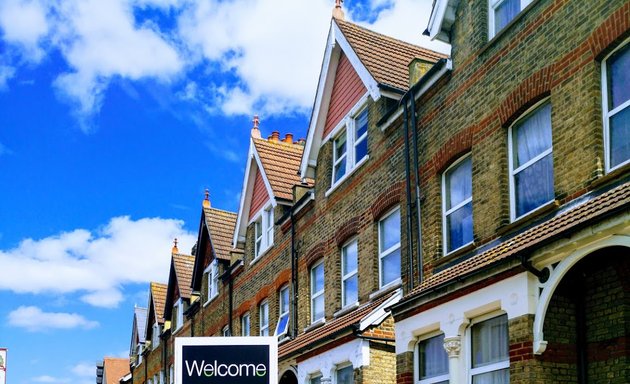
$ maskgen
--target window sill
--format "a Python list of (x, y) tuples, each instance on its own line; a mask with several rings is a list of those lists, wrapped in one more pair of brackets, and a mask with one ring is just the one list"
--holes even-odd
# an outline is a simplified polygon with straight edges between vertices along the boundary
[(310, 325), (303, 329), (305, 333), (313, 330), (318, 328), (322, 326), (326, 323), (325, 318), (323, 318), (315, 321)]
[(590, 187), (595, 188), (599, 187), (623, 175), (626, 175), (630, 170), (630, 162), (623, 164), (606, 171), (606, 173), (598, 178), (591, 182)]
[(443, 258), (459, 255), (468, 251), (475, 248), (475, 244), (474, 240), (473, 240), (443, 255)]
[(350, 312), (355, 309), (359, 307), (359, 303), (358, 301), (351, 304), (347, 305), (336, 312), (333, 315), (334, 318), (337, 318)]
[(256, 257), (251, 261), (249, 265), (251, 266), (252, 265), (259, 261), (273, 246), (273, 244), (266, 248)]
[(350, 171), (343, 176), (328, 189), (325, 193), (325, 197), (329, 197), (330, 193), (331, 194), (347, 179), (368, 160), (369, 160), (369, 155), (366, 155), (363, 159), (356, 164)]
[(446, 255), (439, 257), (433, 266), (434, 269), (438, 268), (442, 266), (450, 263), (454, 260), (469, 252), (473, 250), (478, 246), (474, 241), (464, 246), (457, 249)]
[(399, 278), (385, 285), (378, 290), (374, 292), (369, 295), (369, 300), (371, 301), (375, 299), (379, 298), (399, 288), (402, 284), (402, 280)]
[(278, 336), (278, 345), (281, 345), (291, 340), (291, 339), (287, 334), (283, 334), (283, 335)]
[(559, 207), (559, 203), (556, 199), (544, 204), (537, 208), (519, 217), (510, 223), (499, 229), (496, 233), (501, 236), (518, 228), (537, 217), (550, 212), (554, 210)]

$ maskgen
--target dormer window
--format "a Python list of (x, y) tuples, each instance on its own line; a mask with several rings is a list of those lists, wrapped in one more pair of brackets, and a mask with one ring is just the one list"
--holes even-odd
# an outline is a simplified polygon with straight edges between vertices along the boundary
[(254, 222), (255, 242), (255, 247), (254, 249), (255, 253), (254, 257), (256, 258), (263, 254), (267, 249), (273, 245), (273, 234), (274, 226), (273, 207), (270, 205), (263, 210), (259, 218)]
[(154, 349), (159, 345), (160, 337), (159, 339), (160, 333), (160, 326), (158, 323), (154, 323), (153, 325), (152, 334), (152, 344), (151, 342), (152, 349)]
[(341, 121), (343, 125), (339, 132), (333, 140), (333, 161), (332, 184), (333, 187), (342, 181), (351, 171), (362, 163), (368, 156), (368, 108), (364, 107), (357, 113)]
[(489, 38), (492, 39), (497, 34), (526, 7), (533, 1), (531, 0), (489, 0)]
[(207, 299), (206, 303), (209, 302), (217, 296), (218, 296), (218, 292), (219, 286), (218, 282), (219, 278), (219, 268), (217, 259), (214, 259), (208, 266), (204, 272), (207, 276)]

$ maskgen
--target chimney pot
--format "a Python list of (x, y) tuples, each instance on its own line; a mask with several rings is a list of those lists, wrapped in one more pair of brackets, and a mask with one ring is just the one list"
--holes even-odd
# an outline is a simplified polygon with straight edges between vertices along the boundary
[(268, 140), (274, 142), (278, 142), (279, 140), (279, 131), (272, 131), (272, 133)]
[(292, 144), (293, 142), (293, 134), (289, 133), (288, 132), (285, 136), (285, 139), (283, 141), (286, 143)]

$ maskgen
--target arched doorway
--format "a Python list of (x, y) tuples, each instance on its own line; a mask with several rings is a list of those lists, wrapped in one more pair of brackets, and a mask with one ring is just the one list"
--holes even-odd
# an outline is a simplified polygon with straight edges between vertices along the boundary
[(545, 381), (557, 383), (593, 383), (630, 382), (630, 248), (622, 246), (612, 246), (597, 250), (581, 259), (564, 275), (552, 294), (544, 319), (544, 335), (548, 344), (545, 351), (538, 357)]
[(298, 382), (297, 378), (295, 374), (292, 370), (289, 369), (283, 373), (279, 381), (279, 384), (297, 384)]

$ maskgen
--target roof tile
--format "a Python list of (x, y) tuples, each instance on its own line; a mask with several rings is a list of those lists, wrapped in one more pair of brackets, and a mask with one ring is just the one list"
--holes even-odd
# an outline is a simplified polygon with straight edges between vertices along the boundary
[(232, 250), (232, 237), (234, 233), (237, 218), (237, 214), (235, 213), (208, 207), (204, 207), (204, 214), (210, 237), (214, 249), (215, 255), (218, 259), (227, 260), (231, 260), (230, 253)]
[(151, 282), (150, 285), (151, 297), (152, 297), (155, 314), (158, 321), (161, 325), (164, 321), (164, 310), (166, 298), (167, 290), (167, 285), (165, 284), (155, 282)]
[(193, 256), (181, 254), (173, 254), (173, 261), (175, 268), (177, 283), (179, 288), (180, 296), (185, 299), (189, 299), (192, 291), (191, 286), (192, 278), (192, 274), (194, 266), (195, 257)]
[(409, 65), (414, 58), (419, 58), (431, 62), (436, 62), (440, 59), (448, 57), (446, 55), (383, 35), (349, 22), (337, 19), (333, 19), (340, 29), (365, 67), (379, 84), (383, 84), (403, 90), (409, 89)]

